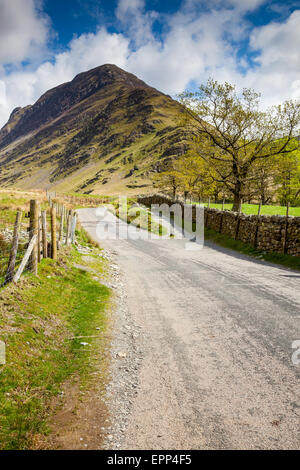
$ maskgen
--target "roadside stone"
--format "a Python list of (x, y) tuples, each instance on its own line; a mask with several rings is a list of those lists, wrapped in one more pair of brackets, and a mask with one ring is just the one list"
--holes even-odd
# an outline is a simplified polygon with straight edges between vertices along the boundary
[(125, 352), (118, 352), (117, 355), (119, 358), (126, 358), (127, 357), (127, 353)]

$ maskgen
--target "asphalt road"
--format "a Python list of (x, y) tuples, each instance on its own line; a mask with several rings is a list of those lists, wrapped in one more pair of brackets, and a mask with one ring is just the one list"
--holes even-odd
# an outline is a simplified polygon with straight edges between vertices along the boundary
[(179, 240), (147, 240), (148, 235), (136, 240), (103, 240), (101, 230), (107, 221), (110, 233), (114, 231), (114, 216), (94, 209), (79, 210), (80, 223), (104, 246), (117, 252), (117, 262), (125, 275), (129, 312), (144, 333), (144, 359), (139, 372), (139, 383), (124, 441), (124, 448), (131, 449), (300, 449), (300, 366), (292, 363), (292, 342), (300, 339), (300, 274), (208, 244), (201, 250), (187, 251)]

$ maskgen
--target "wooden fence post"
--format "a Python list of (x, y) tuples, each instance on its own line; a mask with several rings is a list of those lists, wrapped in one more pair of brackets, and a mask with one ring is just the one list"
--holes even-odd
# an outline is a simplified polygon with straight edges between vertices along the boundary
[[(39, 211), (38, 207), (39, 205), (37, 200), (31, 200), (30, 203), (30, 219), (29, 238), (30, 242), (34, 236), (37, 241), (38, 231), (38, 221)], [(31, 257), (31, 271), (36, 275), (37, 275), (38, 263), (38, 248), (37, 243), (35, 243), (32, 250)]]
[(285, 229), (284, 236), (283, 253), (286, 254), (287, 252), (287, 245), (288, 233), (289, 215), (289, 208), (290, 204), (291, 203), (287, 202), (286, 210), (286, 214)]
[(62, 206), (61, 209), (60, 221), (59, 236), (59, 244), (61, 244), (63, 240), (64, 226), (64, 206)]
[(72, 210), (70, 210), (67, 217), (67, 222), (66, 239), (66, 245), (69, 245), (70, 243), (71, 224), (72, 216)]
[(38, 222), (38, 235), (37, 239), (38, 253), (38, 264), (41, 260), (41, 244), (42, 240), (41, 233), (41, 216), (39, 213)]
[(8, 267), (4, 283), (5, 284), (11, 281), (13, 277), (15, 266), (18, 247), (19, 235), (19, 230), (22, 216), (22, 212), (18, 210), (16, 217), (14, 228), (13, 239), (10, 255)]
[(224, 211), (225, 205), (225, 201), (223, 198), (222, 205), (222, 211)]
[(262, 203), (259, 203), (258, 212), (258, 216), (260, 216), (261, 212)]
[(46, 215), (46, 211), (42, 211), (42, 240), (43, 254), (43, 258), (47, 258), (48, 257), (47, 242), (47, 226)]
[(31, 240), (25, 254), (21, 263), (17, 270), (17, 271), (13, 278), (13, 282), (17, 283), (26, 265), (33, 250), (37, 243), (37, 235), (35, 234), (31, 239)]
[(71, 236), (71, 242), (73, 245), (75, 238), (75, 233), (77, 221), (77, 215), (76, 212), (72, 219)]
[(57, 258), (57, 245), (56, 226), (56, 209), (57, 208), (53, 207), (51, 209), (51, 244), (52, 248), (51, 251), (51, 255), (52, 259), (56, 260)]

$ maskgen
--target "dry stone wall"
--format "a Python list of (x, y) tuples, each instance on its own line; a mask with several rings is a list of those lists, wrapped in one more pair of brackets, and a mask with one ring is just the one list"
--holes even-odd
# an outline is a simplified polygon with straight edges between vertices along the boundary
[[(240, 214), (230, 211), (223, 211), (211, 208), (204, 208), (204, 218), (205, 226), (218, 232), (250, 245), (263, 251), (271, 252), (284, 253), (295, 256), (300, 256), (300, 217), (287, 217), (278, 215), (274, 216), (260, 215), (262, 216)], [(138, 202), (148, 206), (155, 204), (166, 204), (171, 205), (175, 202), (179, 203), (184, 209), (184, 203), (181, 201), (174, 201), (166, 196), (158, 194), (138, 196)]]

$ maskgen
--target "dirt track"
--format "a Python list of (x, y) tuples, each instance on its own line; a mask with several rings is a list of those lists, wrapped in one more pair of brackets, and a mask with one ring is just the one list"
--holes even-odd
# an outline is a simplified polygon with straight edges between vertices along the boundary
[[(291, 362), (293, 340), (300, 339), (300, 275), (295, 272), (263, 263), (209, 244), (199, 251), (186, 251), (178, 241), (117, 240), (99, 242), (117, 253), (116, 260), (124, 276), (128, 310), (133, 322), (142, 330), (139, 347), (143, 350), (143, 360), (138, 372), (139, 383), (122, 442), (123, 449), (300, 449), (300, 365), (296, 366)], [(79, 210), (81, 224), (97, 239), (96, 229), (100, 222), (95, 209)], [(114, 223), (114, 217), (109, 214), (105, 220)]]

